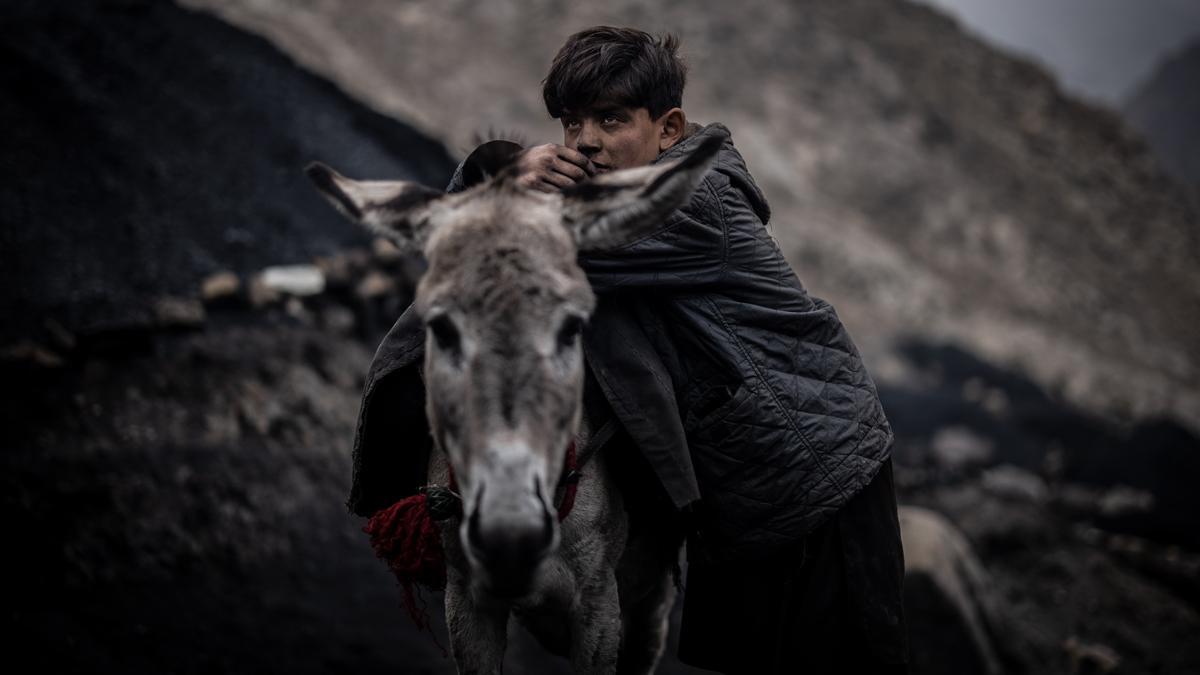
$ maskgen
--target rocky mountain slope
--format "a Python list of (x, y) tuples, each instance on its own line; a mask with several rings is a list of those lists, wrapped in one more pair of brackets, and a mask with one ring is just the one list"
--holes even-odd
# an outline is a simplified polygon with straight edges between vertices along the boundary
[(1123, 112), (1133, 126), (1143, 134), (1167, 171), (1200, 194), (1200, 40), (1196, 40), (1163, 62), (1147, 80), (1139, 86), (1123, 105)]
[(630, 0), (609, 3), (487, 2), (304, 0), (300, 2), (188, 0), (267, 36), (299, 60), (375, 107), (410, 121), (463, 153), (477, 132), (508, 129), (535, 140), (558, 140), (561, 135), (540, 105), (539, 83), (564, 37), (585, 26), (605, 23), (679, 32), (692, 70), (684, 105), (694, 120), (726, 122), (775, 209), (774, 231), (806, 285), (837, 305), (881, 379), (902, 379), (887, 345), (908, 334), (947, 341), (1023, 370), (1047, 387), (1095, 411), (1131, 418), (1166, 414), (1200, 427), (1200, 265), (1200, 221), (1181, 190), (1160, 173), (1140, 142), (1114, 113), (1070, 99), (1038, 66), (998, 54), (928, 7), (897, 0), (832, 0), (669, 3), (661, 6)]
[(46, 320), (71, 333), (110, 332), (185, 319), (194, 312), (201, 279), (222, 269), (244, 274), (269, 264), (301, 262), (368, 239), (329, 211), (313, 192), (300, 169), (316, 157), (354, 171), (443, 180), (453, 167), (443, 147), (399, 122), (363, 108), (330, 83), (300, 70), (267, 42), (206, 15), (184, 12), (166, 3), (120, 2), (80, 3), (13, 0), (5, 3), (0, 31), (0, 119), (0, 304), (0, 343), (47, 334)]

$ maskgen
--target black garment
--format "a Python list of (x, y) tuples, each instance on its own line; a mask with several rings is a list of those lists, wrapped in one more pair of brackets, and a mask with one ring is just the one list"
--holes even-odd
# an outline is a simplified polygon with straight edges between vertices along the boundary
[(908, 649), (902, 609), (903, 559), (890, 459), (871, 483), (828, 520), (796, 544), (761, 562), (713, 564), (696, 561), (689, 563), (683, 610), (679, 656), (684, 663), (727, 673), (783, 674), (904, 673)]
[[(830, 304), (807, 294), (765, 227), (770, 211), (723, 125), (691, 128), (689, 136), (655, 160), (660, 163), (687, 155), (705, 137), (725, 140), (715, 163), (687, 204), (670, 216), (656, 233), (612, 251), (579, 258), (600, 301), (582, 341), (588, 362), (612, 410), (651, 465), (676, 509), (691, 510), (702, 538), (689, 550), (712, 560), (760, 559), (787, 547), (825, 521), (867, 484), (890, 454), (892, 434), (873, 386), (855, 346)], [(348, 506), (357, 514), (368, 515), (415, 491), (422, 482), (430, 441), (423, 411), (424, 391), (416, 371), (423, 349), (422, 325), (410, 310), (399, 320), (377, 352), (364, 393), (354, 454), (354, 481)], [(451, 189), (463, 189), (461, 170)]]

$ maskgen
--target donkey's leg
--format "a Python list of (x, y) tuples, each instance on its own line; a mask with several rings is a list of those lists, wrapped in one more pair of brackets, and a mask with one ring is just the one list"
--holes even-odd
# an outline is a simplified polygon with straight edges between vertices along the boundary
[(610, 675), (616, 672), (618, 653), (621, 641), (621, 616), (616, 578), (611, 567), (597, 573), (591, 582), (586, 584), (570, 609), (571, 636), (570, 659), (574, 673), (593, 675)]
[[(477, 602), (470, 590), (470, 582), (464, 571), (468, 566), (458, 535), (460, 520), (456, 518), (442, 523), (442, 543), (447, 565), (447, 583), (445, 593), (445, 611), (450, 640), (450, 647), (460, 674), (498, 675), (501, 671), (507, 636), (508, 608)], [(436, 451), (430, 455), (427, 477), (430, 484), (446, 486), (449, 482), (449, 466), (443, 453)]]
[[(676, 591), (674, 581), (673, 564), (667, 564), (664, 569), (657, 571), (657, 578), (648, 592), (624, 610), (622, 638), (617, 672), (622, 675), (648, 675), (653, 673), (664, 651), (669, 629), (669, 615), (675, 601)], [(646, 573), (654, 574), (653, 567)]]
[(506, 644), (509, 609), (498, 603), (479, 602), (472, 595), (465, 578), (451, 572), (446, 588), (445, 597), (446, 620), (449, 631), (451, 649), (460, 675), (497, 675), (501, 673)]
[(669, 629), (669, 616), (676, 597), (676, 571), (683, 543), (683, 530), (678, 517), (668, 505), (646, 501), (631, 517), (631, 533), (618, 569), (622, 606), (623, 635), (618, 672), (624, 674), (652, 674), (664, 651)]

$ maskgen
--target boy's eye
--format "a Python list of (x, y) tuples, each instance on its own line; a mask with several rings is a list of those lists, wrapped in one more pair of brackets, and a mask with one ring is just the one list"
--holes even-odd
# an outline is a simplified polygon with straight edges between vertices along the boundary
[(578, 120), (564, 118), (562, 121), (564, 127), (569, 129), (574, 128), (579, 126)]

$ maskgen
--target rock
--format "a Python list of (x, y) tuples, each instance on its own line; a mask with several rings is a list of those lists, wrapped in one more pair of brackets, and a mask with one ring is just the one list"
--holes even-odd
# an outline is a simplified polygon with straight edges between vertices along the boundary
[(966, 427), (949, 427), (937, 430), (931, 442), (931, 450), (934, 460), (943, 468), (958, 470), (988, 462), (993, 457), (993, 447), (991, 442), (979, 436)]
[(240, 288), (240, 281), (235, 273), (228, 271), (221, 271), (206, 277), (201, 284), (201, 297), (205, 303), (209, 303), (230, 298), (236, 295)]
[(49, 349), (30, 340), (24, 340), (16, 344), (0, 349), (0, 360), (23, 362), (46, 368), (56, 368), (64, 365), (64, 361), (60, 356)]
[(261, 274), (253, 277), (250, 282), (248, 288), (248, 299), (251, 305), (256, 308), (261, 308), (279, 301), (281, 294), (276, 290), (266, 284)]
[(321, 269), (314, 265), (293, 265), (289, 266), (279, 266), (266, 268), (262, 273), (261, 278), (266, 287), (280, 293), (301, 297), (315, 295), (321, 293), (325, 287), (325, 276)]
[(1056, 482), (1061, 478), (1066, 467), (1066, 451), (1059, 442), (1055, 441), (1050, 444), (1046, 451), (1041, 467), (1042, 475), (1046, 476), (1049, 481)]
[(274, 395), (258, 382), (249, 381), (242, 384), (243, 390), (236, 401), (238, 419), (243, 429), (261, 436), (268, 436), (276, 432), (287, 417), (286, 407), (279, 397)]
[(1055, 498), (1059, 505), (1074, 513), (1091, 515), (1099, 512), (1100, 491), (1075, 483), (1067, 483), (1056, 487)]
[(320, 320), (323, 327), (339, 335), (350, 335), (354, 331), (357, 321), (353, 312), (343, 306), (337, 305), (331, 305), (321, 310), (320, 315)]
[(58, 349), (68, 352), (73, 351), (77, 345), (77, 341), (75, 335), (54, 318), (47, 317), (43, 324), (47, 331), (51, 340)]
[(1066, 508), (1080, 515), (1093, 516), (1099, 515), (1110, 518), (1114, 518), (1133, 514), (1146, 513), (1154, 510), (1157, 501), (1152, 493), (1123, 485), (1119, 485), (1105, 490), (1069, 483), (1057, 488), (1055, 496), (1057, 502)]
[(956, 526), (967, 536), (980, 554), (986, 557), (1009, 551), (1020, 550), (1059, 540), (1064, 535), (1062, 522), (1048, 514), (1044, 504), (1023, 500), (1006, 498), (988, 491), (980, 482), (974, 481), (938, 489), (934, 492), (937, 508), (944, 513), (953, 514)]
[(1115, 650), (1105, 645), (1096, 643), (1083, 643), (1075, 636), (1070, 636), (1063, 644), (1063, 650), (1067, 653), (1070, 660), (1072, 675), (1101, 674), (1114, 672), (1120, 665), (1121, 659)]
[(372, 252), (377, 260), (386, 263), (392, 263), (400, 260), (403, 256), (400, 250), (389, 240), (382, 238), (375, 238), (372, 243)]
[(315, 259), (316, 266), (324, 273), (327, 286), (334, 287), (344, 287), (350, 284), (354, 276), (351, 264), (346, 255), (342, 253), (336, 253), (332, 255)]
[(1121, 485), (1110, 489), (1101, 496), (1098, 503), (1100, 513), (1107, 517), (1115, 517), (1137, 513), (1145, 513), (1153, 510), (1155, 505), (1155, 497), (1151, 492)]
[(392, 294), (396, 289), (396, 284), (389, 276), (377, 271), (372, 271), (360, 281), (355, 290), (356, 295), (364, 299), (370, 299)]
[(982, 673), (997, 675), (1004, 671), (994, 644), (1005, 637), (997, 634), (1001, 623), (990, 577), (964, 535), (944, 517), (932, 510), (902, 505), (899, 513), (906, 568), (904, 600), (911, 645), (911, 671), (925, 673)]
[(964, 382), (962, 393), (964, 398), (980, 405), (991, 414), (997, 416), (1003, 416), (1010, 408), (1008, 397), (1002, 389), (988, 386), (981, 378), (973, 377)]
[(156, 324), (160, 327), (171, 328), (193, 328), (202, 325), (207, 317), (203, 305), (198, 299), (168, 296), (163, 296), (155, 300), (152, 309)]
[(1106, 538), (1105, 545), (1109, 551), (1115, 553), (1128, 556), (1139, 556), (1145, 553), (1147, 549), (1147, 543), (1144, 539), (1130, 535), (1118, 534), (1111, 534)]
[(986, 491), (1001, 497), (1041, 504), (1048, 499), (1048, 489), (1043, 479), (1037, 475), (1031, 472), (1012, 465), (1003, 465), (986, 470), (982, 476), (982, 485)]
[(355, 273), (360, 273), (371, 265), (371, 252), (363, 248), (355, 247), (340, 253), (345, 259), (350, 270)]
[(311, 311), (307, 309), (302, 301), (297, 297), (293, 296), (288, 298), (284, 304), (285, 312), (293, 318), (305, 324), (310, 325), (314, 324), (314, 317)]

